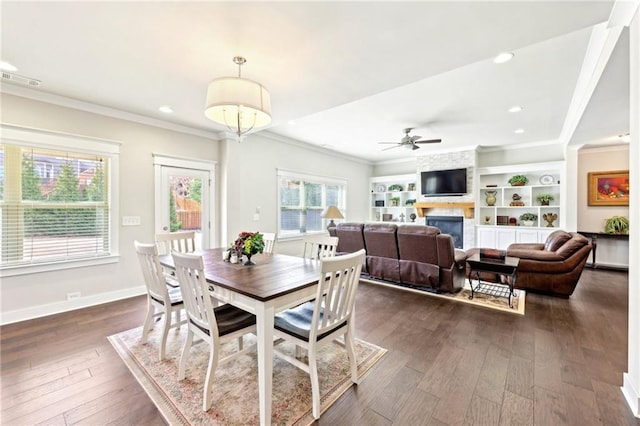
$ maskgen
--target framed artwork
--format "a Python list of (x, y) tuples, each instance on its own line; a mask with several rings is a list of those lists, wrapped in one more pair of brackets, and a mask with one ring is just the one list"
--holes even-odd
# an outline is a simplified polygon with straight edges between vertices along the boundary
[(588, 172), (588, 205), (595, 206), (629, 206), (629, 170), (621, 170), (623, 171)]

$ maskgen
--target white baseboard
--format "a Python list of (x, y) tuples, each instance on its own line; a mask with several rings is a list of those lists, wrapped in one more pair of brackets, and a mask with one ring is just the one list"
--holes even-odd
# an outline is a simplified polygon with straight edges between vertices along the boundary
[(637, 389), (633, 384), (628, 374), (629, 373), (623, 373), (623, 385), (621, 388), (623, 394), (635, 417), (640, 418), (640, 394)]
[(146, 293), (145, 285), (136, 287), (79, 298), (68, 301), (64, 301), (22, 309), (0, 313), (0, 325), (8, 324), (74, 310), (141, 295)]

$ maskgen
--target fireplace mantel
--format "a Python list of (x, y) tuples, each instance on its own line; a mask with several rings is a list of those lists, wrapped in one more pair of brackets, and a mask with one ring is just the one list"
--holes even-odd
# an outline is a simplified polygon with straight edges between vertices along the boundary
[(474, 218), (474, 202), (418, 202), (413, 205), (417, 211), (418, 216), (422, 217), (426, 216), (429, 209), (436, 208), (446, 208), (450, 209), (455, 208), (463, 209), (465, 218), (470, 219)]

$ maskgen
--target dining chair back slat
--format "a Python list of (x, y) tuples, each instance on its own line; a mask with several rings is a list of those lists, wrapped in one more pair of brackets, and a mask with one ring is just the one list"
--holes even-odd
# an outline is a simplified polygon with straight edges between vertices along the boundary
[(326, 236), (311, 236), (304, 239), (304, 248), (303, 257), (314, 260), (319, 260), (327, 257), (331, 257), (335, 256), (338, 243), (338, 237)]
[(158, 248), (159, 254), (164, 255), (171, 254), (172, 251), (176, 251), (182, 253), (189, 253), (195, 251), (195, 231), (176, 231), (178, 232), (162, 233), (158, 233), (155, 237)]
[(273, 253), (275, 245), (276, 235), (275, 233), (262, 233), (263, 235), (264, 248), (263, 253), (267, 253), (269, 254)]

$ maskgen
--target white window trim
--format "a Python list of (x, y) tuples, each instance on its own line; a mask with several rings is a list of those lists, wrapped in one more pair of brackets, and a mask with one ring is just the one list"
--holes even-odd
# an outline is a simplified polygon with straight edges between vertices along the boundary
[(276, 169), (277, 206), (277, 235), (278, 241), (291, 241), (303, 239), (307, 236), (326, 234), (327, 233), (326, 229), (321, 231), (312, 231), (304, 233), (298, 233), (291, 235), (282, 235), (280, 231), (281, 218), (280, 191), (280, 178), (284, 177), (325, 184), (336, 184), (344, 186), (345, 190), (344, 197), (344, 205), (341, 210), (344, 215), (346, 213), (347, 197), (347, 187), (348, 183), (347, 179), (343, 179), (325, 176), (292, 171), (293, 170)]
[(110, 201), (110, 227), (111, 231), (110, 246), (110, 255), (95, 258), (64, 261), (31, 265), (19, 265), (0, 268), (0, 278), (14, 276), (99, 265), (118, 262), (119, 258), (119, 160), (121, 142), (84, 136), (68, 134), (5, 124), (0, 124), (0, 140), (2, 144), (13, 145), (62, 151), (67, 151), (93, 155), (102, 155), (110, 158), (111, 168), (109, 175)]

